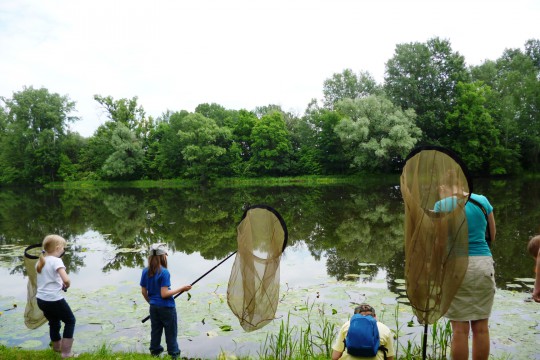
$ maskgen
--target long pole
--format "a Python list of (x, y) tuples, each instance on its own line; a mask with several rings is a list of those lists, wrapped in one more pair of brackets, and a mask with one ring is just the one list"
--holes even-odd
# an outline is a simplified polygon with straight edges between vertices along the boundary
[[(199, 281), (206, 276), (215, 269), (235, 254), (237, 253), (237, 250), (236, 250), (221, 261), (216, 265), (190, 284), (192, 286), (196, 284)], [(150, 317), (149, 315), (143, 319), (141, 323), (145, 323)], [(175, 299), (185, 291), (181, 291), (172, 298)]]
[(422, 359), (425, 360), (426, 360), (427, 341), (428, 331), (428, 324), (426, 323), (424, 327), (423, 342), (423, 352)]

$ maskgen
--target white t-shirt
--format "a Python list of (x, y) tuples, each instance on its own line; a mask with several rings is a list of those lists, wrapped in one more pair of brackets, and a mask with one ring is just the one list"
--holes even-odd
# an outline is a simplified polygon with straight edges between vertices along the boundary
[(41, 273), (37, 273), (37, 292), (36, 297), (41, 300), (48, 301), (57, 301), (64, 298), (62, 291), (63, 282), (57, 270), (61, 268), (66, 268), (63, 262), (60, 258), (53, 256), (45, 256), (45, 264), (42, 269)]

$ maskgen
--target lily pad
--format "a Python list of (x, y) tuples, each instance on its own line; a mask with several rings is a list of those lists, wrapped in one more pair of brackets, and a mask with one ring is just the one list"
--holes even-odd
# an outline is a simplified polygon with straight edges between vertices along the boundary
[(535, 282), (535, 279), (533, 278), (515, 278), (514, 281), (524, 282), (528, 282), (533, 283)]
[(35, 349), (41, 347), (42, 347), (43, 344), (42, 341), (38, 340), (28, 340), (18, 345), (22, 348), (25, 349)]

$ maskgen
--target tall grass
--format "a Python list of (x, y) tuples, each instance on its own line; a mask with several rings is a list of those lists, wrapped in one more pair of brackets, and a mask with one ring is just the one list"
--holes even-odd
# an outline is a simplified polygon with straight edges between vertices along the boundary
[[(232, 358), (248, 360), (254, 359), (271, 360), (314, 360), (331, 359), (332, 344), (337, 334), (338, 328), (325, 312), (324, 308), (316, 308), (307, 304), (303, 309), (305, 316), (294, 315), (289, 312), (286, 318), (282, 319), (278, 332), (266, 336), (256, 357), (246, 356)], [(445, 360), (449, 359), (448, 351), (452, 334), (450, 323), (446, 319), (431, 325), (431, 345), (427, 347), (427, 360)], [(422, 343), (409, 339), (400, 341), (401, 328), (407, 324), (399, 324), (397, 317), (399, 310), (399, 303), (394, 309), (396, 317), (395, 329), (391, 329), (394, 334), (395, 351), (397, 360), (415, 360), (422, 359)], [(29, 359), (44, 360), (57, 359), (58, 355), (51, 350), (25, 350), (10, 348), (0, 345), (0, 359), (12, 360)], [(109, 346), (104, 345), (93, 352), (81, 354), (79, 359), (122, 360), (144, 360), (153, 358), (148, 354), (112, 352)], [(500, 356), (489, 356), (493, 360), (509, 360), (513, 357), (507, 354)], [(291, 323), (291, 316), (298, 316), (305, 325), (295, 325)], [(225, 354), (220, 354), (217, 358), (218, 360), (229, 359)], [(316, 309), (318, 317), (313, 316)]]

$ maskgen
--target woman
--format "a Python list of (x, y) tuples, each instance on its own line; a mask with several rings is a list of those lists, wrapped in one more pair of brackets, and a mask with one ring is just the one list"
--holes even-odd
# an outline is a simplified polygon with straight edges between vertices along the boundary
[[(468, 227), (468, 254), (469, 258), (467, 271), (458, 291), (453, 300), (445, 316), (451, 323), (453, 333), (451, 346), (452, 360), (469, 359), (469, 350), (468, 343), (469, 333), (472, 329), (472, 360), (488, 359), (490, 351), (490, 343), (488, 322), (492, 309), (495, 291), (494, 265), (490, 248), (486, 240), (486, 226), (488, 226), (492, 244), (495, 239), (496, 233), (496, 227), (492, 206), (485, 196), (471, 193), (469, 197), (476, 201), (480, 206), (468, 201), (465, 206), (465, 211)], [(436, 203), (435, 211), (450, 211), (460, 199), (465, 199), (468, 194), (464, 193), (455, 187), (451, 174), (447, 174), (447, 180), (440, 190), (441, 200)], [(487, 224), (486, 217), (481, 207), (487, 212)]]

